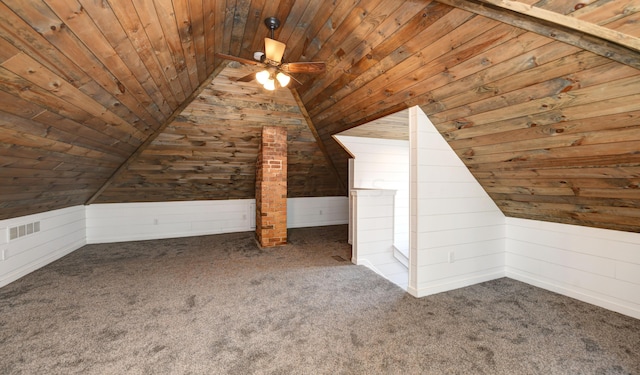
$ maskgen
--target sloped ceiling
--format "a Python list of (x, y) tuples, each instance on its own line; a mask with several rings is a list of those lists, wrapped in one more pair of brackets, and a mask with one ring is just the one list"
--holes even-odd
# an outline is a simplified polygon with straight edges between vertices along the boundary
[[(256, 127), (284, 114), (290, 131), (290, 148), (300, 155), (290, 194), (298, 196), (344, 194), (347, 154), (331, 139), (332, 135), (418, 104), (505, 213), (510, 216), (640, 232), (640, 8), (635, 0), (572, 1), (568, 0), (516, 1), (480, 0), (347, 0), (343, 1), (263, 0), (1, 0), (0, 9), (0, 219), (92, 202), (155, 200), (225, 199), (250, 196), (252, 177), (249, 168)], [(293, 93), (281, 90), (270, 97), (251, 84), (229, 80), (244, 67), (230, 66), (214, 56), (217, 51), (250, 59), (268, 34), (262, 20), (273, 14), (283, 21), (274, 37), (287, 44), (286, 61), (326, 61), (328, 70), (319, 76), (297, 76), (302, 83)]]

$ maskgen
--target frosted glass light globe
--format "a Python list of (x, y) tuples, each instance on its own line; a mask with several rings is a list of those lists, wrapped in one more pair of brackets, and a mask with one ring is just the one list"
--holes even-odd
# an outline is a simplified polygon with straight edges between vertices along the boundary
[(256, 79), (260, 84), (265, 85), (267, 81), (268, 81), (270, 77), (270, 73), (266, 70), (264, 70), (257, 73), (256, 74)]

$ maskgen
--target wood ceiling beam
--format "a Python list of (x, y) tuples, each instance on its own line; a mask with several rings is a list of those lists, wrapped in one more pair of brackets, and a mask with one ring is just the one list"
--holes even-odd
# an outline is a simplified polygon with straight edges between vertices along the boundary
[(589, 51), (627, 65), (640, 69), (640, 38), (626, 34), (591, 23), (516, 1), (504, 0), (436, 0), (442, 3), (455, 7), (551, 38)]
[(220, 63), (214, 70), (185, 100), (185, 101), (178, 106), (161, 126), (142, 143), (127, 160), (122, 163), (118, 168), (105, 182), (85, 203), (85, 205), (90, 205), (133, 163), (166, 128), (170, 124), (174, 121), (177, 116), (181, 114), (184, 109), (198, 96), (227, 65), (229, 63)]
[(572, 17), (516, 1), (508, 0), (480, 0), (481, 2), (489, 4), (549, 22), (553, 24), (573, 29), (604, 40), (627, 47), (636, 51), (640, 51), (640, 39), (630, 35), (619, 32), (615, 30), (604, 27)]
[(331, 170), (338, 180), (342, 189), (346, 191), (347, 189), (324, 143), (320, 137), (310, 116), (307, 111), (305, 106), (297, 90), (292, 88), (290, 90), (299, 108), (302, 115), (307, 123), (308, 127), (316, 140), (317, 144), (324, 156), (327, 161), (329, 169)]

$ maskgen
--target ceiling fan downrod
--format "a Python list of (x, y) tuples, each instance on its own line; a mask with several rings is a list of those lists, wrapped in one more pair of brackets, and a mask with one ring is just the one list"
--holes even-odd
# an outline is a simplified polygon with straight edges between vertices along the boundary
[(270, 29), (271, 33), (271, 39), (275, 39), (274, 36), (274, 31), (280, 27), (281, 23), (279, 19), (275, 17), (271, 16), (273, 17), (269, 17), (264, 20), (265, 25)]

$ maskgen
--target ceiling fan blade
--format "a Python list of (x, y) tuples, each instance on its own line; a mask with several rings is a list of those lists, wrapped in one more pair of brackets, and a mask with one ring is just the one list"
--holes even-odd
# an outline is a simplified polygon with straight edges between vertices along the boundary
[(265, 55), (267, 59), (280, 63), (282, 59), (286, 46), (286, 44), (275, 40), (270, 38), (265, 38)]
[(237, 79), (235, 79), (235, 81), (244, 82), (249, 82), (255, 79), (256, 75), (256, 73), (251, 73), (247, 75), (239, 78)]
[(294, 62), (292, 63), (288, 63), (282, 64), (281, 69), (288, 73), (299, 73), (314, 74), (323, 73), (326, 69), (326, 64), (323, 62)]
[(263, 66), (265, 65), (257, 61), (246, 59), (239, 57), (234, 56), (220, 53), (215, 53), (215, 56), (220, 58), (239, 62), (244, 64), (251, 65), (256, 65)]

